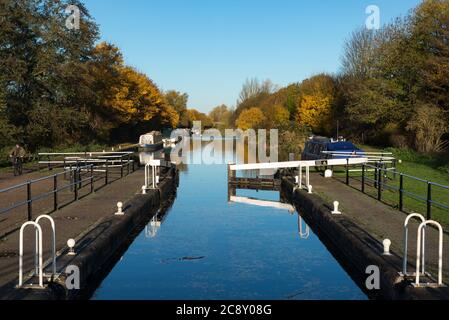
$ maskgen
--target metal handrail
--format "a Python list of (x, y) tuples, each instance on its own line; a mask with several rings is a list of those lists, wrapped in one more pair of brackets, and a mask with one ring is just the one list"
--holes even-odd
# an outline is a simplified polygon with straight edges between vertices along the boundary
[(129, 151), (112, 151), (110, 152), (84, 152), (64, 153), (38, 153), (39, 156), (56, 156), (75, 155), (105, 155), (112, 154), (125, 155), (132, 154), (135, 152)]
[[(377, 189), (377, 199), (380, 201), (382, 197), (382, 189), (393, 190), (399, 192), (399, 210), (403, 212), (403, 199), (404, 195), (416, 200), (421, 201), (427, 204), (427, 219), (430, 220), (431, 216), (432, 206), (435, 206), (441, 209), (445, 209), (449, 210), (449, 204), (439, 202), (432, 199), (432, 191), (434, 186), (445, 190), (449, 190), (449, 186), (444, 185), (430, 181), (407, 174), (399, 172), (395, 169), (382, 167), (381, 165), (362, 164), (362, 187), (361, 191), (365, 194), (365, 185), (366, 181), (374, 183), (374, 188)], [(404, 178), (411, 179), (415, 181), (421, 182), (427, 186), (427, 195), (425, 196), (406, 190), (404, 186)], [(393, 175), (395, 180), (399, 176), (399, 186), (392, 185), (386, 182), (385, 178), (388, 174)], [(350, 178), (348, 166), (346, 166), (346, 184), (349, 184), (349, 178)], [(372, 171), (366, 169), (369, 168), (374, 172), (374, 178), (367, 176), (365, 172)]]
[[(39, 200), (53, 196), (54, 200), (54, 211), (58, 210), (60, 207), (58, 203), (58, 193), (69, 188), (74, 192), (75, 201), (79, 199), (78, 195), (78, 191), (90, 183), (90, 193), (94, 192), (94, 183), (103, 177), (94, 174), (96, 165), (94, 164), (85, 164), (84, 161), (80, 161), (74, 167), (52, 175), (31, 180), (12, 186), (0, 190), (0, 195), (21, 188), (26, 187), (26, 200), (17, 202), (5, 208), (0, 208), (0, 214), (3, 214), (22, 206), (28, 205), (28, 221), (32, 221), (32, 203)], [(131, 153), (126, 152), (122, 155), (120, 159), (115, 161), (106, 159), (102, 162), (105, 169), (101, 171), (104, 172), (105, 186), (109, 183), (110, 168), (115, 167), (113, 168), (120, 167), (120, 178), (134, 170), (135, 172), (135, 161), (129, 158)], [(32, 196), (31, 191), (32, 185), (47, 180), (53, 180), (53, 189), (49, 191), (41, 192), (37, 195)], [(66, 177), (69, 174), (71, 181), (59, 187), (57, 181), (58, 177), (62, 176)], [(107, 165), (110, 163), (117, 162), (120, 161), (120, 165)], [(127, 171), (123, 169), (127, 167)], [(83, 183), (90, 182), (87, 184)]]
[(15, 189), (25, 186), (30, 183), (32, 184), (35, 183), (49, 179), (62, 175), (69, 173), (72, 170), (72, 171), (77, 169), (75, 168), (70, 170), (59, 173), (53, 174), (53, 175), (27, 181), (13, 186), (2, 189), (0, 189), (0, 193), (6, 192)]

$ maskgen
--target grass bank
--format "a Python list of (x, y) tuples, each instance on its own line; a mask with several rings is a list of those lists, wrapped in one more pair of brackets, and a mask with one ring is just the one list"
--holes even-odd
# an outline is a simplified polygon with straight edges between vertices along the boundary
[[(390, 148), (384, 149), (380, 149), (369, 146), (360, 146), (364, 151), (383, 152), (392, 152), (395, 158), (400, 160), (397, 165), (397, 172), (401, 173), (421, 179), (421, 180), (416, 179), (403, 175), (403, 210), (406, 212), (415, 212), (420, 213), (426, 216), (427, 210), (428, 181), (443, 185), (444, 186), (449, 186), (449, 157), (438, 155), (423, 155), (411, 150)], [(431, 209), (431, 218), (443, 224), (446, 230), (449, 230), (449, 209), (439, 206), (440, 203), (449, 207), (449, 189), (436, 185), (431, 185), (430, 191), (432, 204)], [(396, 175), (389, 173), (384, 180), (385, 185), (382, 191), (382, 201), (396, 208), (399, 208), (400, 193), (398, 190), (400, 186), (400, 175)], [(361, 189), (361, 172), (350, 172), (351, 184), (356, 188)], [(372, 184), (368, 184), (365, 188), (366, 193), (373, 197), (377, 197), (377, 191)], [(374, 179), (374, 171), (367, 172), (367, 178)], [(343, 177), (340, 172), (337, 177)]]

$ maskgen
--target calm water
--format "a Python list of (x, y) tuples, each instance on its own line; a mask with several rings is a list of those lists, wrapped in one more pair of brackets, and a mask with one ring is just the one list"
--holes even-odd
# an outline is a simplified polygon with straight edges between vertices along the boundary
[[(204, 166), (200, 165), (191, 165), (180, 174), (180, 184), (176, 200), (160, 224), (153, 222), (140, 234), (93, 295), (93, 299), (278, 299), (366, 299), (366, 297), (345, 272), (311, 230), (308, 238), (300, 238), (298, 231), (298, 214), (287, 210), (237, 203), (227, 203), (227, 170), (225, 165)], [(279, 192), (263, 191), (237, 190), (237, 196), (279, 201)], [(303, 222), (303, 232), (307, 231)]]

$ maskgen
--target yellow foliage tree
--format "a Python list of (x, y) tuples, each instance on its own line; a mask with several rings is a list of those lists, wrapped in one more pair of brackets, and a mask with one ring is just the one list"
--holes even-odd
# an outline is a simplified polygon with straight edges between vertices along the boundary
[(275, 105), (274, 108), (274, 119), (273, 119), (276, 126), (280, 126), (288, 122), (290, 117), (290, 114), (288, 110), (282, 106), (278, 105)]
[(212, 127), (213, 123), (213, 120), (207, 115), (198, 111), (199, 110), (193, 109), (188, 109), (186, 112), (186, 121), (189, 127), (192, 127), (193, 123), (193, 121), (201, 121), (202, 126), (205, 127)]
[(147, 123), (154, 127), (168, 126), (175, 127), (179, 121), (179, 116), (175, 110), (171, 106), (167, 104), (162, 94), (158, 88), (148, 76), (135, 70), (134, 68), (124, 65), (122, 56), (118, 48), (112, 45), (105, 43), (100, 43), (94, 50), (94, 59), (91, 66), (91, 71), (95, 79), (99, 79), (95, 84), (95, 89), (100, 99), (97, 101), (98, 109), (118, 126), (122, 124), (143, 124)]
[(319, 95), (304, 95), (301, 100), (298, 109), (297, 116), (297, 120), (301, 123), (305, 124), (311, 127), (314, 132), (325, 132), (329, 129), (329, 125), (331, 122), (332, 117), (332, 113), (333, 97), (317, 94)]
[(237, 120), (236, 121), (236, 126), (240, 129), (244, 130), (251, 129), (256, 129), (260, 127), (266, 119), (263, 113), (260, 109), (256, 107), (251, 107), (253, 108), (246, 109), (241, 112)]

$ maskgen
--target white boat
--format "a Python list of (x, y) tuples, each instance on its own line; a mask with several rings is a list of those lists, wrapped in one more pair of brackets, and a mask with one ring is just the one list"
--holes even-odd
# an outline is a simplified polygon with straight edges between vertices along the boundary
[(147, 150), (157, 150), (163, 147), (163, 141), (161, 132), (157, 131), (153, 131), (151, 132), (150, 132), (140, 136), (139, 141), (139, 146)]

